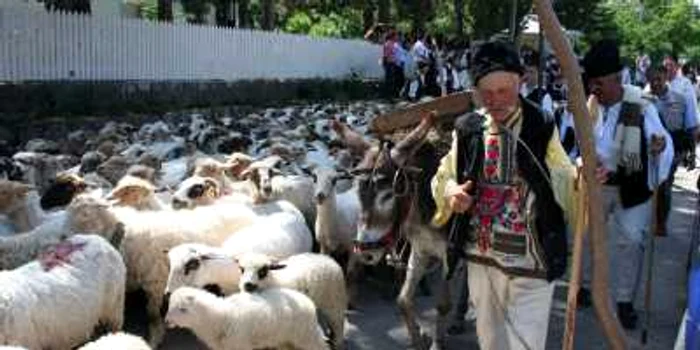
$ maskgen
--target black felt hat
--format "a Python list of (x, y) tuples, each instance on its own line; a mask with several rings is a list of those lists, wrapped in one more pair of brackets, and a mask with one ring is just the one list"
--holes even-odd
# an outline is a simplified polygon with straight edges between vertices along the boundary
[(499, 40), (492, 40), (479, 45), (476, 49), (472, 57), (472, 76), (474, 80), (474, 84), (477, 84), (479, 80), (490, 73), (498, 71), (512, 72), (521, 75), (525, 72), (518, 53), (511, 43)]
[(618, 45), (614, 40), (602, 40), (594, 45), (585, 56), (583, 60), (583, 67), (585, 72), (586, 78), (595, 78), (609, 75), (621, 71), (623, 67), (621, 62)]

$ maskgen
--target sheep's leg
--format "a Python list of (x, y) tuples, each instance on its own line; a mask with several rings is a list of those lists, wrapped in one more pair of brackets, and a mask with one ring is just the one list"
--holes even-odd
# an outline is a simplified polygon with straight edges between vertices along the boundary
[(406, 276), (400, 293), (397, 301), (411, 340), (413, 347), (418, 350), (427, 350), (429, 339), (427, 343), (421, 333), (420, 327), (417, 322), (415, 314), (415, 309), (413, 299), (415, 295), (416, 288), (420, 280), (423, 276), (426, 270), (427, 264), (429, 262), (428, 257), (420, 254), (417, 249), (412, 249), (410, 254)]
[(446, 259), (442, 259), (441, 264), (441, 270), (439, 286), (439, 292), (437, 296), (437, 313), (435, 340), (432, 345), (431, 350), (440, 350), (446, 348), (445, 341), (446, 343), (446, 332), (448, 324), (448, 317), (451, 307), (451, 297), (449, 280), (447, 278), (449, 268)]
[(346, 278), (346, 282), (348, 293), (348, 298), (349, 302), (348, 309), (355, 309), (357, 304), (358, 290), (358, 286), (363, 265), (361, 263), (357, 254), (350, 252), (347, 267)]
[(147, 293), (147, 312), (148, 316), (149, 338), (149, 345), (156, 350), (165, 336), (165, 326), (162, 318), (160, 314), (161, 298), (156, 297), (154, 293)]

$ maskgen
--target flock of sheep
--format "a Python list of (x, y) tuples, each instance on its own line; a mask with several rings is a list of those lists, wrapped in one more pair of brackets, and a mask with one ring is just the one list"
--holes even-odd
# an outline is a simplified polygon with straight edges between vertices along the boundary
[[(344, 105), (318, 105), (271, 109), (241, 117), (209, 118), (196, 113), (183, 124), (162, 120), (139, 127), (110, 121), (99, 132), (77, 131), (58, 143), (40, 139), (31, 140), (11, 157), (0, 158), (0, 277), (0, 344), (31, 349), (155, 349), (164, 337), (166, 326), (188, 328), (211, 349), (343, 349), (345, 313), (354, 293), (348, 270), (354, 265), (352, 250), (361, 205), (349, 171), (364, 155), (368, 121), (396, 106), (366, 102)], [(125, 293), (140, 289), (146, 293), (149, 330), (148, 343), (137, 336), (122, 333)]]

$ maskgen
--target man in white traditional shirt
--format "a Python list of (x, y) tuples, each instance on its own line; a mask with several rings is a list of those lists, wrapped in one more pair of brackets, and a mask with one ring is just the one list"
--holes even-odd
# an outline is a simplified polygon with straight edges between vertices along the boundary
[[(635, 329), (638, 317), (633, 305), (638, 291), (642, 268), (644, 264), (644, 245), (650, 229), (652, 211), (651, 200), (653, 189), (668, 178), (673, 158), (672, 139), (661, 123), (656, 107), (649, 101), (643, 98), (642, 90), (635, 86), (622, 84), (622, 66), (617, 45), (611, 41), (602, 41), (591, 48), (584, 59), (583, 65), (590, 90), (597, 100), (591, 113), (594, 119), (594, 137), (599, 161), (605, 169), (603, 191), (603, 209), (609, 229), (607, 236), (610, 254), (611, 285), (613, 289), (613, 298), (617, 303), (617, 315), (625, 329)], [(585, 269), (584, 278), (591, 272)], [(585, 288), (581, 294), (589, 293)]]
[(695, 146), (694, 137), (698, 124), (695, 114), (691, 109), (685, 96), (678, 91), (670, 89), (666, 79), (666, 72), (664, 67), (659, 66), (648, 69), (648, 79), (650, 87), (650, 91), (653, 95), (655, 104), (665, 127), (672, 137), (674, 149), (674, 160), (668, 180), (663, 184), (660, 193), (658, 213), (659, 223), (656, 234), (658, 236), (666, 236), (667, 220), (671, 205), (671, 189), (678, 164), (684, 159), (686, 154), (694, 150)]
[[(694, 87), (691, 81), (681, 73), (680, 65), (678, 62), (678, 56), (671, 54), (664, 57), (663, 65), (666, 69), (667, 77), (670, 89), (675, 90), (681, 93), (685, 96), (687, 105), (689, 106), (689, 113), (693, 116), (689, 117), (698, 120), (698, 111), (697, 98)], [(683, 163), (691, 170), (695, 168), (695, 147), (693, 147), (691, 151), (686, 156)], [(695, 137), (696, 141), (699, 137), (696, 130)]]

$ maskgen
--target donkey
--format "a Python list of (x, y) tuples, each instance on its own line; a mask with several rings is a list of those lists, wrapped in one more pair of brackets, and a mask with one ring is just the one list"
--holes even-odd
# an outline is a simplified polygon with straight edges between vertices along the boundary
[(399, 239), (406, 239), (411, 247), (405, 279), (397, 300), (404, 321), (409, 333), (413, 347), (420, 350), (427, 350), (432, 340), (422, 333), (416, 319), (413, 300), (416, 289), (431, 262), (437, 261), (440, 266), (441, 277), (436, 296), (438, 313), (435, 337), (431, 349), (444, 349), (447, 317), (451, 307), (448, 279), (447, 238), (444, 230), (433, 227), (430, 223), (435, 210), (435, 205), (429, 185), (439, 165), (439, 157), (436, 149), (432, 144), (424, 142), (428, 132), (434, 126), (436, 115), (428, 114), (423, 117), (420, 124), (395, 146), (385, 140), (377, 147), (368, 147), (363, 160), (353, 171), (360, 200), (360, 215), (355, 250), (364, 264), (377, 264), (396, 244)]

